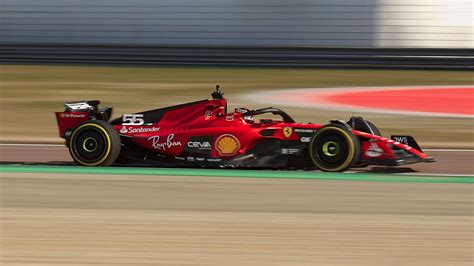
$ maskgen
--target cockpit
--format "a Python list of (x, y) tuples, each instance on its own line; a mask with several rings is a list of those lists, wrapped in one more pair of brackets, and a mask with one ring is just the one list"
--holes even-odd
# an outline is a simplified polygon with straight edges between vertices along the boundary
[[(282, 110), (278, 108), (270, 107), (258, 109), (253, 110), (246, 108), (234, 108), (234, 114), (241, 114), (244, 121), (249, 124), (255, 123), (255, 116), (265, 115), (266, 114), (270, 114), (280, 116), (283, 122), (288, 123), (295, 123), (295, 120), (288, 114)], [(227, 102), (223, 95), (225, 94), (220, 90), (220, 86), (216, 84), (216, 89), (211, 95), (214, 100), (221, 100), (225, 101), (224, 112), (227, 115)], [(259, 123), (269, 123), (273, 121), (272, 119), (261, 119)]]

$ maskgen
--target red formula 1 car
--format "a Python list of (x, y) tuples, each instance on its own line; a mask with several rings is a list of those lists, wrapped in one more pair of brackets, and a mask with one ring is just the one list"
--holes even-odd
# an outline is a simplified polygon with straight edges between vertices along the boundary
[[(370, 122), (360, 117), (353, 117), (347, 122), (340, 120), (333, 120), (327, 125), (307, 123), (297, 123), (286, 113), (280, 109), (271, 107), (254, 110), (238, 108), (233, 112), (227, 112), (227, 101), (217, 86), (211, 100), (203, 100), (164, 108), (124, 115), (109, 122), (112, 111), (110, 107), (98, 108), (100, 101), (86, 101), (65, 103), (66, 111), (56, 113), (60, 135), (65, 140), (74, 161), (84, 166), (106, 166), (116, 163), (128, 165), (136, 163), (149, 165), (166, 166), (282, 168), (316, 168), (329, 172), (343, 171), (351, 167), (374, 165), (394, 166), (420, 162), (433, 162), (434, 159), (425, 155), (411, 136), (393, 136), (389, 139), (382, 137), (378, 129)], [(268, 118), (255, 119), (266, 115), (279, 116), (276, 120)]]

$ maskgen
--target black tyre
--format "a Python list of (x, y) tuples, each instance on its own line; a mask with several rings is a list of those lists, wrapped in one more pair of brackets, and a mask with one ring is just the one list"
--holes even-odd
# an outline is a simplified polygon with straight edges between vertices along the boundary
[(121, 148), (121, 143), (119, 135), (113, 127), (105, 121), (91, 120), (80, 125), (73, 131), (69, 140), (69, 151), (74, 160), (78, 163), (85, 166), (108, 166), (114, 163), (120, 154)]
[(316, 132), (310, 144), (309, 149), (311, 159), (315, 166), (324, 171), (331, 172), (342, 172), (349, 168), (358, 160), (360, 152), (360, 144), (358, 139), (348, 129), (341, 125), (335, 124), (331, 124), (323, 127)]

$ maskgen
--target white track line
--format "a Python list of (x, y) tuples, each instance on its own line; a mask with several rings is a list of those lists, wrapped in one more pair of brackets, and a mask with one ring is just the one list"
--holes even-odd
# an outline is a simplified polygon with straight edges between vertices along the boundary
[(436, 152), (474, 152), (474, 150), (472, 149), (423, 149), (423, 151)]
[[(66, 147), (65, 145), (61, 144), (42, 144), (34, 143), (30, 144), (26, 143), (0, 143), (0, 146), (5, 146), (34, 147)], [(395, 175), (407, 175), (428, 176), (441, 176), (439, 177), (446, 176), (467, 177), (471, 177), (474, 175), (456, 174), (451, 174), (421, 173), (418, 172), (414, 173), (395, 173)], [(471, 150), (465, 149), (467, 150), (459, 149), (425, 149), (425, 151), (451, 152), (474, 152), (474, 150), (470, 149)], [(348, 171), (344, 173), (359, 173), (356, 171)]]
[[(50, 144), (30, 143), (0, 143), (0, 146), (16, 146), (23, 147), (21, 146), (28, 147), (67, 147), (63, 144)], [(474, 149), (423, 149), (424, 151), (437, 152), (474, 152)]]
[(21, 146), (28, 147), (67, 147), (63, 144), (38, 144), (30, 143), (0, 143), (0, 146), (18, 146), (23, 147)]
[(447, 176), (452, 177), (473, 177), (474, 175), (464, 174), (448, 174), (430, 173), (423, 173), (415, 172), (413, 173), (395, 173), (395, 175), (402, 175), (425, 176), (436, 176), (443, 177)]
[[(412, 176), (427, 176), (446, 177), (446, 176), (453, 177), (473, 177), (473, 175), (467, 174), (451, 174), (431, 173), (427, 173), (413, 172), (410, 172), (406, 173), (388, 173), (397, 176), (403, 176), (407, 175)], [(352, 170), (343, 172), (345, 174), (355, 174), (366, 173), (355, 170)], [(373, 173), (376, 174), (378, 173)]]

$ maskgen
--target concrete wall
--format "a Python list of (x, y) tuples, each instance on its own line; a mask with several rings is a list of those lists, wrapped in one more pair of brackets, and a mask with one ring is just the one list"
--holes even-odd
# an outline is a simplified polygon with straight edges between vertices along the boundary
[[(472, 13), (465, 13), (466, 7), (472, 7), (472, 0), (211, 0), (0, 0), (0, 43), (105, 44), (168, 45), (271, 46), (331, 46), (354, 47), (473, 47), (472, 21), (467, 22), (466, 17), (472, 19)], [(454, 17), (451, 12), (457, 12)]]
[(441, 47), (464, 48), (474, 48), (473, 21), (473, 0), (378, 0), (376, 16), (377, 23), (376, 32), (376, 41), (375, 45), (381, 47)]

